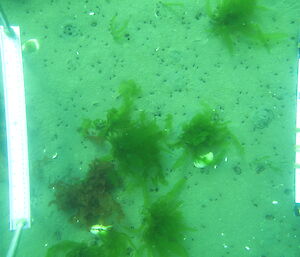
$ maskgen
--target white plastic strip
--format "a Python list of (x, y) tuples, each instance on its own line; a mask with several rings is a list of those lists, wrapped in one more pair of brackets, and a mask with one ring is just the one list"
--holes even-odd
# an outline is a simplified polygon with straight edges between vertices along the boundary
[[(298, 53), (298, 76), (297, 95), (297, 104), (296, 123), (296, 149), (295, 164), (296, 162), (295, 169), (295, 203), (299, 204), (300, 202), (300, 56)], [(298, 49), (299, 51), (300, 49), (300, 48)]]
[(0, 26), (0, 40), (2, 67), (3, 85), (4, 89), (6, 121), (7, 141), (8, 162), (9, 180), (10, 214), (10, 229), (15, 230), (19, 221), (23, 220), (27, 221), (25, 227), (30, 228), (30, 202), (29, 179), (28, 156), (27, 133), (26, 110), (23, 73), (21, 45), (20, 38), (20, 31), (19, 27), (15, 26), (12, 27), (16, 36), (13, 38), (9, 37), (5, 32), (3, 26)]

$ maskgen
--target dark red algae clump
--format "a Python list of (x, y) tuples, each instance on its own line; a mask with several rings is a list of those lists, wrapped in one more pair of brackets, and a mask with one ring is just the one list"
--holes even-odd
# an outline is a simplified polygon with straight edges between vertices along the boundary
[(116, 213), (118, 218), (122, 217), (122, 211), (120, 205), (115, 200), (113, 194), (116, 188), (120, 186), (120, 181), (116, 173), (113, 163), (99, 159), (95, 159), (89, 166), (89, 170), (85, 178), (82, 180), (70, 182), (65, 182), (61, 180), (56, 182), (53, 186), (55, 189), (55, 200), (50, 203), (57, 203), (58, 208), (66, 212), (71, 215), (70, 220), (88, 227), (98, 223), (112, 222), (112, 219), (117, 218), (112, 214)]

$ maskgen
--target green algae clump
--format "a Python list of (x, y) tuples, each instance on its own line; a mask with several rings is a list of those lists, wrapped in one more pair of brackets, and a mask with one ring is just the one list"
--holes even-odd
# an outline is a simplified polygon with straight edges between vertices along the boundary
[(264, 47), (268, 47), (268, 43), (269, 35), (263, 33), (260, 28), (258, 24), (254, 22), (255, 18), (256, 11), (261, 8), (257, 4), (257, 0), (220, 0), (214, 10), (212, 10), (209, 0), (207, 0), (206, 7), (207, 13), (210, 19), (211, 27), (211, 32), (216, 35), (220, 37), (225, 45), (231, 53), (233, 52), (234, 44), (237, 38), (242, 37), (254, 40), (260, 42)]
[(114, 15), (110, 21), (109, 25), (109, 29), (111, 34), (113, 38), (116, 43), (121, 44), (125, 42), (126, 41), (130, 40), (130, 36), (128, 32), (128, 27), (129, 19), (124, 20), (122, 21), (119, 19), (117, 14), (115, 15)]
[(100, 236), (101, 242), (100, 244), (90, 245), (86, 243), (81, 243), (73, 241), (67, 240), (58, 243), (50, 247), (46, 253), (46, 257), (110, 257), (133, 256), (134, 251), (135, 247), (131, 241), (130, 237), (126, 234), (118, 231), (113, 228)]
[(198, 168), (202, 168), (219, 164), (224, 158), (226, 154), (228, 146), (230, 142), (234, 143), (242, 152), (242, 149), (238, 141), (227, 127), (227, 123), (220, 121), (215, 111), (207, 108), (204, 111), (197, 114), (188, 122), (182, 126), (182, 131), (177, 141), (174, 145), (176, 147), (183, 148), (183, 154), (176, 162), (174, 166), (177, 167), (182, 165), (186, 161), (190, 159), (194, 162), (194, 166)]
[(101, 252), (103, 257), (107, 257), (134, 256), (133, 254), (135, 251), (135, 247), (131, 240), (131, 238), (126, 234), (117, 230), (114, 228), (110, 229), (112, 230), (106, 231), (108, 232), (102, 235), (101, 236), (101, 242), (102, 240), (101, 248)]
[(187, 257), (188, 253), (184, 245), (185, 238), (188, 231), (194, 230), (186, 224), (183, 214), (180, 209), (182, 202), (178, 198), (185, 184), (185, 180), (183, 178), (174, 186), (172, 190), (165, 195), (160, 197), (160, 198), (149, 206), (146, 203), (145, 210), (144, 222), (142, 225), (142, 237), (143, 243), (141, 247), (138, 251), (138, 256), (143, 256), (143, 253), (148, 253), (144, 256), (153, 257), (170, 257), (172, 256)]
[[(140, 89), (132, 79), (121, 83), (119, 93), (123, 104), (118, 108), (111, 108), (107, 113), (106, 120), (85, 122), (85, 127), (80, 131), (93, 131), (93, 135), (100, 140), (108, 142), (110, 146), (110, 158), (116, 162), (120, 176), (124, 178), (130, 177), (135, 184), (144, 185), (150, 182), (155, 184), (160, 183), (165, 183), (165, 179), (163, 171), (163, 154), (167, 149), (167, 135), (166, 130), (159, 127), (156, 121), (152, 118), (144, 111), (134, 111), (134, 101), (140, 94)], [(101, 124), (101, 126), (94, 125)]]
[(145, 184), (149, 179), (154, 183), (165, 182), (164, 176), (162, 172), (162, 161), (161, 156), (162, 148), (162, 144), (165, 139), (165, 134), (158, 126), (155, 121), (149, 119), (144, 111), (142, 112), (137, 119), (129, 123), (121, 129), (117, 129), (116, 133), (111, 133), (108, 139), (112, 146), (112, 157), (117, 160), (124, 175), (129, 175), (138, 183)]

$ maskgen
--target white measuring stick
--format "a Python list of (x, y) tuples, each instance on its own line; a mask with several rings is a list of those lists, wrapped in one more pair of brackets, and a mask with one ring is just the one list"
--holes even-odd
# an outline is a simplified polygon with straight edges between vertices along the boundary
[[(295, 164), (296, 162), (295, 169), (295, 202), (296, 204), (300, 204), (300, 54), (298, 53), (298, 76), (297, 95), (297, 103), (296, 122), (296, 149)], [(298, 47), (298, 52), (300, 51), (299, 45)]]
[(10, 220), (10, 230), (17, 230), (19, 220), (26, 221), (25, 228), (30, 228), (30, 201), (28, 155), (27, 134), (26, 111), (22, 59), (22, 55), (20, 37), (20, 30), (18, 26), (12, 26), (16, 36), (14, 38), (10, 37), (6, 34), (3, 26), (0, 26), (0, 43), (2, 66), (3, 85), (4, 89), (6, 124), (8, 161), (9, 183)]

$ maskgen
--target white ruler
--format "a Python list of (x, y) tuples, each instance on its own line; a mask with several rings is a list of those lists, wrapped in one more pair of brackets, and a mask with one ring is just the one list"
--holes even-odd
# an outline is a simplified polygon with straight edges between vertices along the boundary
[(25, 222), (25, 227), (30, 228), (30, 198), (29, 179), (28, 156), (27, 134), (26, 111), (24, 84), (22, 60), (22, 55), (20, 37), (20, 29), (16, 26), (11, 27), (15, 32), (16, 37), (12, 38), (5, 33), (3, 26), (0, 26), (0, 40), (2, 67), (2, 72), (4, 92), (5, 102), (6, 126), (7, 136), (8, 167), (9, 175), (10, 218), (10, 227), (11, 231), (16, 229), (20, 221)]
[[(297, 103), (296, 122), (296, 149), (295, 164), (296, 162), (295, 169), (295, 202), (296, 204), (300, 204), (300, 45), (298, 45), (298, 76), (297, 95)], [(300, 212), (298, 211), (299, 216)]]

